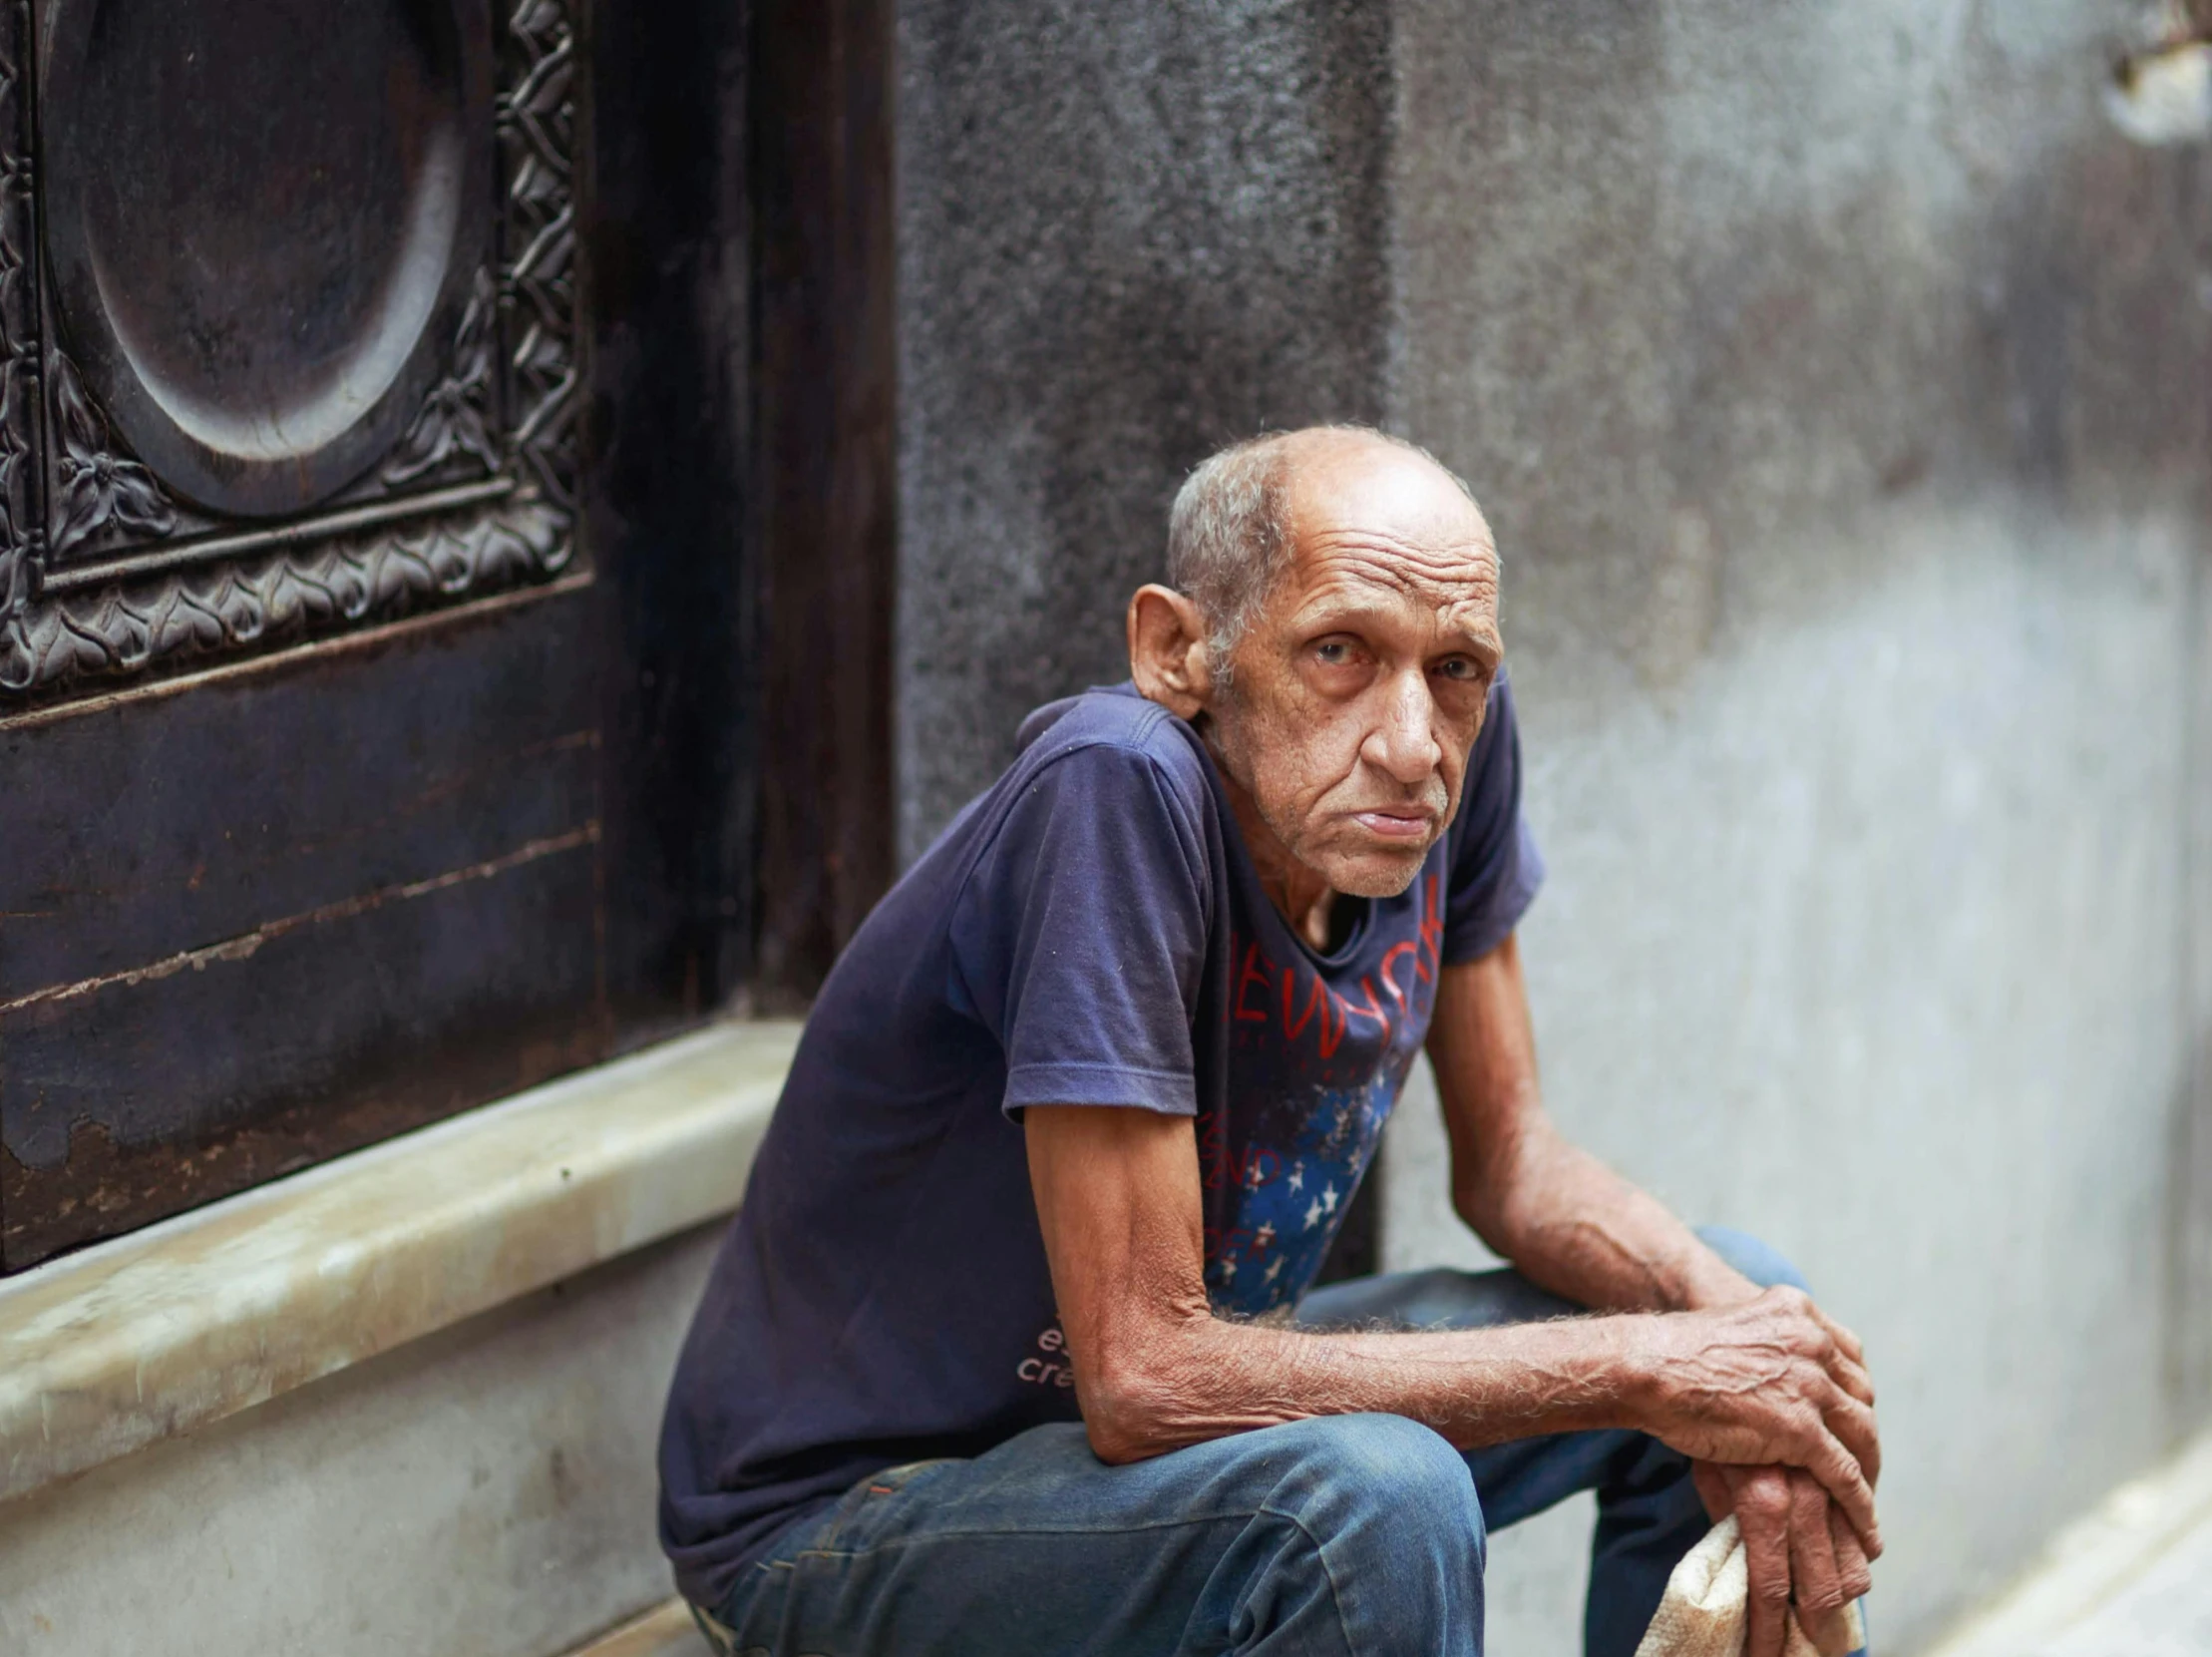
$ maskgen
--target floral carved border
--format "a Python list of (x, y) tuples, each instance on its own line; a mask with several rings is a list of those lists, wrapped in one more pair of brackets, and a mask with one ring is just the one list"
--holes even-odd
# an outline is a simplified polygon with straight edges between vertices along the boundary
[(0, 663), (0, 684), (19, 689), (82, 674), (134, 671), (165, 655), (185, 651), (216, 651), (277, 642), (315, 630), (391, 618), (415, 609), (557, 574), (572, 556), (567, 514), (540, 500), (527, 498), (452, 519), (415, 520), (402, 531), (330, 539), (299, 549), (149, 585), (143, 593), (114, 587), (81, 603), (66, 602), (37, 606), (11, 625)]
[(471, 458), (513, 487), (506, 496), (370, 528), (335, 533), (63, 592), (42, 593), (49, 517), (58, 513), (74, 547), (114, 526), (164, 536), (177, 525), (169, 498), (145, 467), (121, 450), (60, 349), (40, 339), (34, 135), (30, 104), (31, 0), (0, 0), (0, 691), (52, 691), (198, 653), (246, 651), (550, 579), (572, 564), (578, 386), (573, 176), (575, 41), (567, 0), (511, 0), (502, 35), (496, 136), (501, 158), (500, 268), (480, 274), (453, 347), (451, 367), (377, 473), (387, 488), (420, 488), (452, 460)]
[(31, 603), (43, 554), (43, 492), (38, 463), (41, 384), (35, 286), (35, 178), (31, 157), (28, 72), (31, 36), (29, 0), (0, 0), (0, 624), (9, 624)]
[(489, 272), (480, 268), (451, 349), (452, 369), (427, 395), (419, 412), (378, 473), (387, 486), (407, 486), (433, 473), (459, 455), (470, 455), (495, 473), (503, 461), (495, 446), (490, 406), (494, 342), (491, 336), (497, 289)]
[(515, 0), (508, 22), (498, 119), (507, 185), (502, 302), (506, 312), (515, 453), (527, 480), (564, 508), (572, 508), (576, 462), (573, 427), (578, 382), (573, 175), (575, 38), (564, 0)]

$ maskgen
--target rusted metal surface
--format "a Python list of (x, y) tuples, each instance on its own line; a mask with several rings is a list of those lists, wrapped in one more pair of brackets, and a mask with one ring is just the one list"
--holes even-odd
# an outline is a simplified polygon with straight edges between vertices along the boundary
[(386, 646), (290, 662), (185, 690), (0, 730), (0, 769), (25, 784), (0, 792), (0, 839), (14, 850), (0, 881), (0, 1259), (11, 1270), (601, 1057), (613, 1044), (599, 988), (598, 708), (588, 663), (595, 591), (583, 586), (523, 608), (407, 633)]
[(87, 707), (27, 725), (0, 726), (0, 841), (10, 849), (0, 875), (0, 1006), (248, 934), (266, 923), (496, 858), (525, 843), (565, 833), (596, 815), (597, 709), (588, 672), (591, 597), (588, 588), (481, 617), (453, 617), (429, 633), (283, 663), (151, 699)]

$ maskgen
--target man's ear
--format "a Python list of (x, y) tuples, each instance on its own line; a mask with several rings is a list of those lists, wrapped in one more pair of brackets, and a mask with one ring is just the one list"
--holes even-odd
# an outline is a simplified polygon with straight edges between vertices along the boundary
[(1149, 583), (1134, 594), (1126, 617), (1131, 675), (1140, 694), (1188, 720), (1209, 706), (1214, 689), (1206, 623), (1196, 604), (1188, 597), (1164, 586)]

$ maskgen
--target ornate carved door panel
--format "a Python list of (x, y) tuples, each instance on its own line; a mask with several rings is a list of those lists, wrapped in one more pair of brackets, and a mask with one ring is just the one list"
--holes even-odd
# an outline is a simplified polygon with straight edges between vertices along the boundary
[(573, 25), (561, 0), (527, 0), (496, 21), (486, 0), (40, 0), (35, 75), (26, 0), (4, 0), (0, 81), (0, 335), (7, 353), (0, 684), (15, 692), (64, 690), (92, 675), (143, 673), (556, 576), (574, 564), (576, 341)]
[[(570, 1068), (711, 1008), (744, 971), (751, 933), (744, 479), (743, 8), (615, 7), (596, 38), (571, 0), (0, 0), (0, 1270), (21, 1265)], [(660, 162), (650, 179), (600, 176), (642, 146)], [(578, 246), (595, 237), (608, 275), (588, 297)], [(698, 255), (735, 246), (734, 273)]]

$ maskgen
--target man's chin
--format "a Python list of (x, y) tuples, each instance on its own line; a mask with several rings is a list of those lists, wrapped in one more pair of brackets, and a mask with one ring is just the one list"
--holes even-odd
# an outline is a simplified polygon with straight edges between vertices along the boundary
[(1413, 884), (1426, 860), (1428, 847), (1417, 850), (1373, 852), (1329, 858), (1317, 866), (1334, 891), (1343, 895), (1371, 899), (1388, 899), (1401, 895)]

